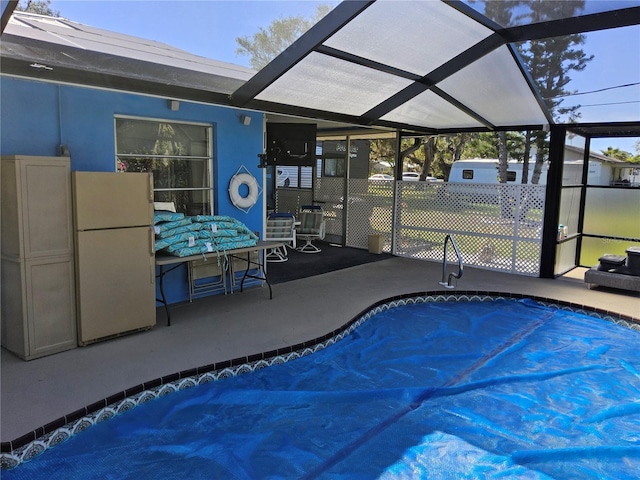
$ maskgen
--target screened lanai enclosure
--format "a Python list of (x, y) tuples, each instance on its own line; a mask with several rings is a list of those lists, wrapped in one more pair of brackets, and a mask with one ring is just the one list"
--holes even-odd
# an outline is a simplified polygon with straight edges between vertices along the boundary
[[(499, 184), (459, 184), (437, 181), (406, 181), (370, 180), (368, 172), (370, 140), (353, 140), (347, 141), (325, 140), (317, 143), (324, 153), (315, 168), (305, 167), (313, 170), (313, 183), (307, 186), (277, 186), (275, 205), (277, 211), (298, 212), (302, 205), (314, 203), (322, 206), (325, 216), (327, 241), (346, 246), (367, 249), (370, 235), (382, 235), (383, 250), (397, 255), (438, 262), (442, 261), (444, 237), (453, 233), (464, 259), (465, 264), (525, 275), (538, 275), (541, 251), (545, 185)], [(334, 174), (330, 167), (335, 163), (347, 163), (344, 158), (336, 160), (334, 146), (346, 146), (348, 142), (351, 148), (350, 177)], [(357, 164), (359, 154), (361, 163), (359, 176)]]
[[(305, 203), (321, 204), (326, 212), (328, 241), (366, 249), (369, 234), (383, 235), (385, 252), (441, 262), (444, 236), (454, 233), (466, 264), (519, 274), (548, 277), (558, 276), (578, 266), (593, 266), (602, 254), (624, 254), (625, 249), (640, 242), (640, 165), (600, 154), (621, 142), (627, 146), (631, 158), (640, 134), (640, 62), (636, 51), (640, 41), (640, 3), (636, 1), (450, 2), (344, 2), (231, 96), (238, 105), (253, 106), (296, 116), (322, 118), (335, 123), (319, 129), (316, 167), (291, 167), (296, 184), (276, 185), (274, 209), (295, 212)], [(464, 150), (426, 153), (417, 161), (406, 154), (418, 141), (424, 148), (433, 139), (478, 135), (493, 132), (497, 151), (482, 158), (493, 159), (492, 180), (459, 183), (448, 177), (452, 162), (464, 158)], [(605, 70), (602, 57), (613, 55), (621, 60), (616, 71)], [(529, 171), (529, 179), (517, 178), (509, 160), (525, 165), (518, 168)], [(403, 181), (406, 171), (419, 171), (424, 181)], [(393, 181), (369, 179), (375, 173), (389, 174)], [(371, 128), (348, 128), (346, 124)]]
[[(370, 235), (382, 235), (384, 251), (400, 256), (441, 262), (445, 235), (454, 234), (466, 265), (518, 274), (536, 276), (541, 274), (543, 236), (547, 183), (464, 183), (439, 179), (427, 181), (369, 179), (380, 162), (394, 164), (396, 138), (366, 134), (366, 140), (356, 134), (343, 140), (318, 140), (316, 167), (279, 167), (292, 182), (276, 186), (273, 209), (298, 214), (302, 205), (320, 204), (325, 212), (326, 240), (335, 244), (367, 249)], [(588, 169), (586, 183), (582, 183), (584, 161), (571, 159), (585, 151), (581, 148), (565, 148), (560, 193), (560, 206), (555, 241), (557, 252), (553, 275), (565, 273), (578, 265), (593, 266), (603, 254), (623, 254), (628, 247), (640, 243), (640, 185), (632, 178), (637, 168), (622, 162), (602, 163), (592, 156), (586, 163)], [(372, 159), (376, 143), (389, 145), (387, 160)], [(490, 175), (497, 176), (497, 160), (486, 165)], [(615, 180), (629, 172), (632, 180), (625, 182)], [(572, 135), (574, 145), (580, 136)]]

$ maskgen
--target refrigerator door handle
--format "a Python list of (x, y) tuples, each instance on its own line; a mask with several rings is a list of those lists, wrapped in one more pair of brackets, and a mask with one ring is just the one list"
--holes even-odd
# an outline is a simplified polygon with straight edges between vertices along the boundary
[(150, 283), (153, 284), (155, 283), (156, 274), (155, 259), (155, 235), (153, 227), (149, 228), (150, 250), (150, 257), (149, 255), (150, 263)]
[(149, 268), (150, 274), (150, 284), (155, 284), (156, 273), (155, 258), (154, 256), (150, 256), (150, 270)]
[(156, 255), (155, 254), (155, 235), (154, 228), (150, 226), (149, 231), (149, 238), (150, 242), (149, 247), (150, 245), (149, 251), (152, 256)]
[(153, 174), (149, 172), (148, 176), (149, 182), (149, 187), (148, 191), (149, 197), (149, 202), (152, 203), (154, 202), (154, 191)]

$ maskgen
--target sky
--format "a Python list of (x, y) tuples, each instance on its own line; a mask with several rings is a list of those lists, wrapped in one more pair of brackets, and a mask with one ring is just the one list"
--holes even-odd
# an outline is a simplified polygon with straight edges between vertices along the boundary
[[(267, 28), (271, 22), (281, 17), (301, 16), (312, 19), (319, 4), (338, 5), (338, 0), (316, 1), (312, 0), (57, 0), (51, 0), (50, 7), (60, 12), (61, 16), (86, 25), (166, 43), (189, 52), (212, 59), (249, 67), (249, 57), (236, 55), (236, 37), (251, 36), (261, 28)], [(589, 33), (584, 47), (588, 54), (594, 54), (595, 58), (584, 72), (570, 74), (573, 80), (569, 87), (573, 90), (590, 91), (628, 83), (640, 83), (640, 26), (622, 29), (613, 36), (610, 31)], [(588, 105), (606, 102), (615, 103), (619, 92), (640, 100), (640, 84), (593, 94), (574, 97), (565, 101), (565, 106), (575, 101), (584, 105), (582, 121), (606, 121), (606, 118), (591, 119), (589, 115), (597, 109)], [(593, 139), (592, 150), (601, 151), (611, 145), (636, 155), (635, 146), (636, 139)], [(631, 109), (631, 118), (640, 118), (640, 102), (638, 103), (607, 107), (611, 112), (618, 113), (622, 109)], [(608, 73), (616, 71), (615, 78)]]

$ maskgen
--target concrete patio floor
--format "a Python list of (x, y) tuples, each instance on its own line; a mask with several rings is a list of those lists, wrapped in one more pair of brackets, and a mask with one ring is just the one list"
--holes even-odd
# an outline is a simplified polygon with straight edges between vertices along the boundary
[[(154, 379), (192, 368), (297, 344), (320, 336), (340, 327), (371, 305), (385, 298), (410, 293), (448, 291), (439, 285), (442, 266), (437, 263), (395, 257), (389, 259), (275, 285), (271, 301), (266, 286), (251, 288), (242, 293), (214, 296), (171, 307), (172, 325), (167, 328), (164, 308), (157, 309), (157, 325), (153, 329), (26, 362), (3, 349), (1, 359), (1, 441), (11, 441), (65, 415), (124, 390)], [(634, 293), (603, 289), (589, 290), (582, 279), (584, 270), (577, 270), (560, 279), (550, 280), (465, 268), (464, 274), (457, 284), (457, 291), (484, 291), (514, 293), (565, 301), (618, 313), (640, 320), (640, 296)]]

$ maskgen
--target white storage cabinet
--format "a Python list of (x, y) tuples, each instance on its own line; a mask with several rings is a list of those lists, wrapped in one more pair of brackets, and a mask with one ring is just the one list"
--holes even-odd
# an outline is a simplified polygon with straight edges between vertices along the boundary
[(28, 360), (77, 347), (71, 187), (70, 158), (64, 157), (1, 156), (1, 163), (1, 330), (2, 346), (24, 359)]

